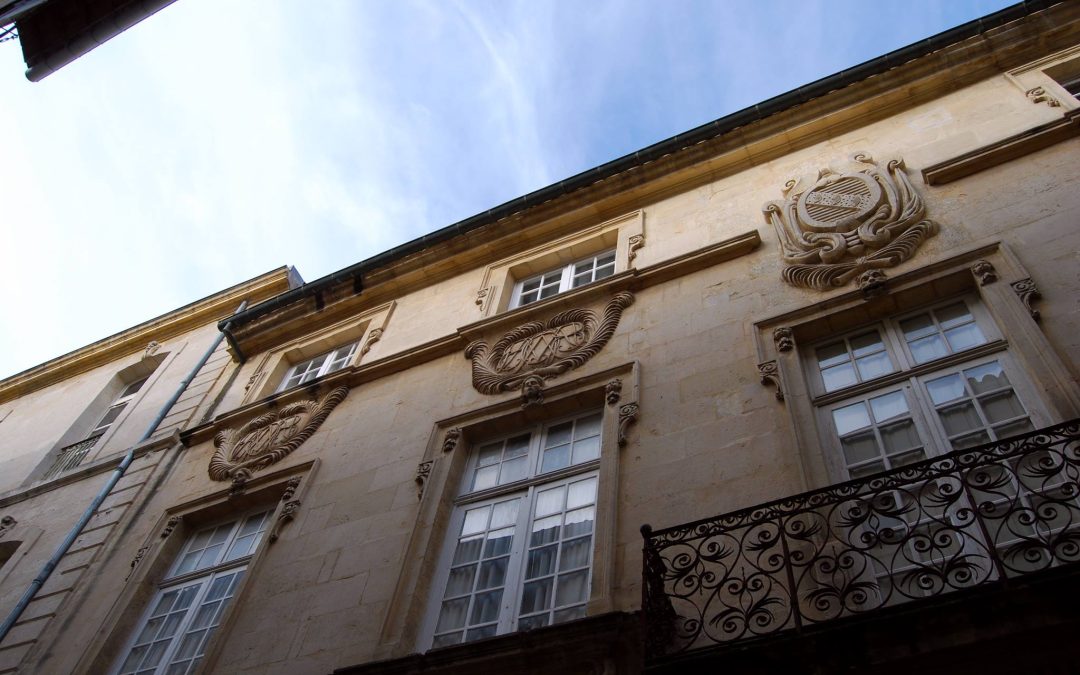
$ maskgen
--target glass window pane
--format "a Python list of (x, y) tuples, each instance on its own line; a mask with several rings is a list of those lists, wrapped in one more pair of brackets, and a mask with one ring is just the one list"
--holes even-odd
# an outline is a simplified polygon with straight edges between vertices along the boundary
[(505, 528), (491, 532), (487, 536), (487, 540), (484, 549), (484, 556), (489, 557), (507, 554), (512, 546), (514, 530), (513, 528)]
[(964, 302), (959, 302), (954, 304), (934, 310), (935, 313), (942, 327), (947, 329), (961, 324), (973, 322), (974, 318), (971, 314)]
[(880, 456), (876, 440), (872, 432), (868, 431), (842, 439), (841, 444), (846, 463), (850, 465)]
[(469, 629), (466, 634), (466, 641), (470, 641), (492, 637), (496, 634), (497, 625), (490, 625), (481, 627)]
[(478, 560), (480, 556), (484, 540), (482, 536), (474, 536), (467, 539), (460, 540), (456, 548), (453, 563), (454, 565)]
[(564, 503), (565, 486), (559, 486), (559, 487), (543, 490), (538, 493), (536, 501), (535, 516), (538, 518), (562, 511)]
[(444, 595), (445, 598), (451, 598), (467, 594), (472, 591), (474, 578), (477, 567), (476, 563), (451, 569)]
[(564, 536), (568, 538), (591, 532), (592, 530), (594, 518), (594, 507), (588, 507), (568, 512), (565, 521)]
[(948, 435), (951, 436), (982, 427), (982, 422), (970, 401), (961, 404), (938, 410), (940, 417)]
[(843, 342), (837, 342), (820, 348), (816, 350), (819, 368), (823, 369), (850, 361), (846, 346)]
[(523, 479), (527, 476), (528, 466), (528, 457), (519, 457), (503, 463), (499, 480), (500, 485)]
[(592, 536), (586, 536), (564, 542), (559, 562), (559, 570), (564, 571), (587, 566), (589, 562), (592, 545)]
[(860, 378), (864, 381), (876, 378), (893, 372), (891, 360), (886, 352), (879, 352), (879, 353), (859, 358), (855, 361), (857, 366)]
[(600, 440), (598, 436), (592, 436), (592, 437), (575, 442), (573, 446), (573, 452), (572, 457), (574, 465), (596, 459), (600, 456)]
[(576, 420), (575, 424), (574, 435), (574, 439), (581, 439), (600, 434), (600, 428), (602, 415), (596, 414)]
[(498, 479), (499, 469), (498, 465), (494, 465), (478, 469), (474, 475), (473, 490), (481, 490), (496, 486)]
[(518, 630), (523, 631), (532, 630), (536, 628), (543, 627), (548, 625), (548, 613), (538, 615), (519, 619), (518, 624)]
[(976, 324), (972, 323), (945, 331), (945, 336), (953, 352), (965, 350), (982, 344), (986, 341), (981, 331)]
[(613, 250), (606, 253), (602, 254), (597, 257), (597, 266), (608, 265), (614, 265), (615, 258), (616, 252)]
[(881, 437), (887, 454), (891, 455), (898, 452), (918, 447), (922, 445), (914, 424), (910, 419), (898, 423), (885, 426), (880, 429)]
[(1028, 418), (1009, 423), (995, 428), (994, 431), (998, 439), (1002, 439), (1031, 432), (1035, 429)]
[(560, 515), (555, 515), (535, 521), (532, 528), (532, 532), (530, 542), (530, 546), (538, 546), (558, 541), (560, 532), (562, 519)]
[(536, 291), (540, 286), (541, 280), (540, 276), (535, 278), (524, 281), (522, 285), (522, 289), (523, 293), (531, 292)]
[(853, 467), (849, 468), (849, 474), (852, 479), (856, 479), (865, 477), (879, 473), (884, 470), (884, 464), (879, 461), (878, 461), (865, 464), (858, 467)]
[(586, 601), (588, 592), (588, 570), (583, 570), (559, 575), (556, 593), (555, 602), (556, 607)]
[(567, 508), (572, 509), (581, 506), (591, 504), (595, 499), (597, 482), (597, 478), (593, 477), (586, 480), (573, 483), (569, 485), (569, 489), (567, 501)]
[(586, 609), (584, 605), (583, 605), (555, 611), (553, 622), (556, 623), (560, 623), (577, 619), (584, 618), (586, 614)]
[(911, 341), (937, 332), (937, 328), (929, 314), (924, 314), (900, 322), (900, 327), (907, 341)]
[(861, 335), (850, 338), (849, 342), (853, 353), (855, 357), (860, 357), (879, 352), (884, 351), (884, 346), (879, 334), (876, 330)]
[(489, 508), (488, 505), (474, 509), (467, 510), (464, 520), (461, 533), (463, 536), (482, 532), (487, 528)]
[(964, 374), (975, 395), (1009, 386), (1010, 382), (998, 362), (994, 361), (989, 363), (965, 370)]
[(553, 285), (551, 286), (546, 286), (542, 288), (540, 294), (540, 298), (543, 299), (554, 296), (558, 291), (558, 285)]
[(555, 544), (533, 549), (528, 552), (526, 570), (526, 580), (536, 579), (535, 578), (552, 574), (555, 570), (555, 562), (557, 555), (557, 546)]
[(845, 387), (850, 386), (858, 382), (854, 366), (850, 363), (843, 363), (843, 364), (826, 369), (822, 371), (822, 378), (826, 391), (835, 391)]
[(570, 465), (570, 448), (568, 444), (554, 448), (545, 450), (542, 459), (541, 473), (545, 473), (563, 468)]
[(983, 431), (979, 431), (976, 433), (951, 440), (952, 447), (958, 450), (977, 446), (988, 442), (991, 440), (987, 432)]
[(545, 439), (545, 447), (549, 448), (555, 446), (565, 444), (570, 442), (572, 436), (573, 422), (566, 422), (548, 428), (547, 435)]
[(520, 610), (520, 614), (528, 614), (544, 610), (550, 608), (553, 580), (553, 578), (550, 577), (525, 583), (523, 587), (522, 600)]
[(505, 458), (511, 458), (527, 454), (529, 448), (530, 434), (525, 434), (507, 440), (506, 445)]
[(436, 632), (442, 632), (463, 627), (465, 622), (465, 618), (469, 602), (468, 597), (454, 600), (444, 601), (442, 605), (437, 625)]
[(437, 648), (447, 646), (459, 644), (463, 634), (459, 632), (458, 632), (437, 636), (436, 637), (433, 643), (433, 648)]
[(502, 557), (487, 561), (481, 564), (480, 568), (479, 577), (477, 581), (477, 589), (485, 589), (501, 587), (504, 583), (508, 560), (508, 557)]
[(500, 460), (502, 453), (502, 443), (498, 442), (481, 446), (478, 450), (478, 466), (483, 467), (496, 463)]
[(843, 436), (853, 431), (870, 426), (871, 422), (865, 404), (861, 402), (855, 404), (836, 409), (832, 412), (838, 435)]
[(905, 397), (902, 391), (895, 391), (884, 395), (875, 397), (869, 400), (873, 414), (874, 420), (879, 424), (895, 417), (908, 414), (909, 410)]
[(503, 528), (514, 524), (517, 518), (519, 499), (513, 499), (495, 504), (493, 509), (490, 527), (493, 529)]
[(966, 393), (963, 384), (963, 382), (959, 374), (952, 374), (947, 376), (926, 382), (927, 389), (934, 404), (938, 405), (964, 397)]
[(594, 275), (594, 280), (599, 280), (605, 278), (614, 274), (614, 264), (606, 266), (596, 268)]
[(917, 363), (924, 363), (945, 356), (949, 353), (944, 341), (938, 333), (909, 343), (912, 356)]
[(1011, 389), (984, 397), (979, 401), (984, 413), (991, 424), (1027, 415), (1026, 411)]
[(892, 468), (897, 468), (921, 461), (926, 458), (924, 451), (920, 449), (891, 456), (889, 458)]

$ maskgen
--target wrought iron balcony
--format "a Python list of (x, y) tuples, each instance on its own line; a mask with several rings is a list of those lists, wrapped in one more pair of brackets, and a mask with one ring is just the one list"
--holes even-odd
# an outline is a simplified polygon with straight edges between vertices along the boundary
[(41, 480), (48, 480), (56, 477), (73, 469), (79, 465), (92, 447), (96, 444), (101, 435), (99, 434), (62, 448), (54, 463), (43, 476)]
[(656, 531), (645, 526), (643, 606), (647, 630), (646, 654), (650, 660), (692, 650), (723, 647), (790, 631), (810, 631), (830, 622), (991, 585), (1005, 585), (1013, 578), (1080, 562), (1080, 419), (1024, 435), (952, 453), (899, 469), (712, 518)]

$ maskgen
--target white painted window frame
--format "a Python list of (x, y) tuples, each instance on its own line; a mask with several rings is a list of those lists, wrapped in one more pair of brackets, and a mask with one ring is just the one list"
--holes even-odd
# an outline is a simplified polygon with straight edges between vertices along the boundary
[[(328, 374), (349, 366), (355, 359), (360, 342), (357, 340), (322, 353), (310, 358), (292, 365), (286, 372), (279, 385), (277, 391), (283, 391), (318, 379)], [(308, 368), (310, 364), (320, 359), (324, 359), (311, 377), (303, 377), (294, 384), (289, 384), (290, 380), (300, 371)]]
[[(516, 282), (513, 289), (509, 306), (511, 309), (536, 302), (547, 298), (540, 297), (543, 288), (554, 285), (553, 281), (545, 285), (542, 281), (541, 286), (537, 289), (536, 298), (522, 302), (525, 285), (538, 280), (542, 280), (554, 274), (559, 274), (557, 290), (550, 297), (613, 275), (616, 271), (617, 263), (616, 248), (610, 248), (569, 264), (551, 269), (539, 274), (535, 274)], [(591, 263), (591, 278), (578, 286), (574, 286), (575, 268), (586, 263)], [(607, 272), (597, 279), (596, 270), (600, 268), (604, 268)], [(610, 256), (610, 260), (598, 265), (599, 260)]]
[[(202, 638), (195, 657), (187, 665), (184, 674), (196, 671), (233, 597), (253, 556), (263, 542), (272, 520), (273, 510), (261, 506), (232, 519), (211, 524), (193, 531), (185, 540), (170, 568), (166, 578), (161, 581), (110, 671), (115, 675), (123, 673), (160, 674), (168, 670), (215, 580), (232, 575), (240, 575), (231, 581), (229, 593), (213, 614), (207, 635)], [(198, 588), (190, 603), (185, 609), (158, 662), (152, 669), (122, 670), (125, 663), (154, 614), (160, 600), (170, 593), (193, 587)], [(183, 573), (178, 571), (186, 554), (190, 551), (193, 543), (200, 534), (223, 527), (232, 526), (211, 564)], [(242, 527), (249, 519), (261, 515), (262, 519), (248, 553), (229, 560), (224, 559), (239, 538)], [(160, 640), (151, 640), (150, 645)]]
[[(464, 470), (459, 495), (456, 499), (437, 567), (438, 571), (423, 623), (422, 644), (424, 649), (432, 648), (456, 547), (460, 538), (465, 514), (469, 510), (517, 498), (522, 500), (518, 508), (514, 539), (508, 563), (496, 634), (500, 635), (516, 631), (524, 588), (529, 535), (538, 493), (548, 489), (595, 478), (599, 484), (600, 457), (540, 474), (543, 458), (544, 442), (550, 429), (566, 422), (582, 420), (593, 415), (599, 416), (598, 452), (602, 447), (603, 411), (595, 410), (563, 417), (488, 439), (473, 446)], [(478, 448), (526, 433), (531, 433), (528, 455), (529, 474), (523, 479), (480, 490), (471, 489), (478, 462)], [(598, 486), (594, 495), (592, 536), (585, 598), (580, 604), (587, 607), (590, 599), (597, 543), (597, 512), (601, 498)], [(555, 612), (553, 586), (552, 606), (548, 612)]]

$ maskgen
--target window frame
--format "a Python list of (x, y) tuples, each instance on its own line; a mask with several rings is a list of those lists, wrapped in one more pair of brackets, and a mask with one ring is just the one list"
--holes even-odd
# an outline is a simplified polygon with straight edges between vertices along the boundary
[[(290, 365), (274, 392), (282, 392), (317, 380), (327, 375), (349, 367), (355, 360), (359, 351), (360, 340), (357, 339)], [(288, 384), (302, 367), (306, 368), (319, 359), (324, 359), (315, 370), (316, 374), (309, 378), (303, 379), (311, 370), (307, 370), (295, 384)], [(346, 349), (346, 354), (342, 357), (338, 353)], [(334, 363), (341, 363), (336, 368), (330, 368)]]
[[(842, 436), (836, 427), (834, 411), (862, 402), (869, 408), (869, 400), (897, 391), (903, 393), (914, 428), (922, 444), (924, 459), (936, 457), (954, 450), (949, 435), (926, 386), (927, 382), (997, 361), (1034, 429), (1049, 424), (1049, 416), (1034, 388), (1011, 358), (1001, 331), (981, 300), (970, 294), (962, 294), (890, 316), (812, 343), (800, 353), (811, 387), (813, 408), (827, 448), (826, 461), (832, 472), (843, 481), (863, 476), (851, 473), (854, 465), (881, 463), (875, 473), (895, 468), (880, 438), (879, 428), (899, 421), (899, 417), (888, 418), (884, 423), (858, 428)], [(818, 350), (866, 334), (873, 330), (877, 331), (893, 366), (890, 372), (827, 392), (819, 364)], [(983, 342), (956, 351), (949, 345), (949, 353), (921, 362), (917, 360), (902, 327), (904, 322), (928, 314), (941, 335), (945, 336), (935, 311), (955, 305), (963, 302), (983, 336)], [(872, 430), (876, 438), (878, 454), (874, 459), (851, 464), (843, 449), (843, 439), (863, 432), (863, 428)], [(988, 432), (990, 441), (998, 440), (993, 428), (1007, 423), (990, 422), (980, 428)], [(955, 437), (977, 433), (974, 428)], [(954, 405), (951, 401), (942, 406)]]
[[(256, 554), (268, 539), (267, 535), (272, 528), (275, 510), (274, 506), (262, 505), (231, 516), (203, 524), (187, 533), (169, 564), (163, 578), (154, 584), (154, 592), (142, 610), (109, 669), (109, 673), (136, 672), (164, 673), (171, 665), (201, 609), (207, 605), (206, 599), (217, 580), (232, 575), (223, 596), (209, 600), (220, 604), (210, 617), (210, 623), (194, 630), (205, 630), (206, 634), (197, 640), (195, 654), (188, 660), (187, 673), (195, 672), (206, 655), (241, 587), (245, 576)], [(150, 670), (122, 671), (123, 666), (140, 643), (143, 633), (152, 620), (162, 615), (156, 613), (162, 600), (169, 594), (187, 588), (197, 588), (176, 625), (157, 664)], [(231, 526), (212, 563), (198, 568), (201, 558), (196, 560), (196, 568), (181, 573), (181, 566), (199, 535), (208, 532), (212, 533), (227, 525)], [(262, 516), (246, 553), (232, 558), (226, 558), (238, 541), (245, 525), (255, 516)], [(161, 641), (156, 636), (145, 644), (152, 645)], [(170, 609), (163, 615), (168, 616), (174, 612)], [(209, 546), (200, 550), (204, 554)]]
[[(589, 256), (584, 257), (567, 264), (515, 281), (508, 308), (513, 309), (535, 303), (558, 295), (596, 282), (614, 275), (617, 267), (617, 247), (609, 247)], [(590, 262), (591, 279), (576, 286), (575, 279), (583, 273), (576, 271), (579, 266)], [(523, 295), (533, 293), (533, 289), (525, 291), (525, 285), (538, 280), (540, 284), (535, 290), (537, 298), (522, 302)], [(553, 286), (557, 289), (551, 295), (543, 296), (543, 290)], [(602, 276), (597, 278), (597, 270), (602, 267), (610, 269)], [(559, 275), (558, 280), (545, 281), (557, 273)], [(599, 259), (609, 257), (611, 259), (599, 265)]]
[[(430, 587), (420, 635), (421, 650), (463, 645), (471, 640), (435, 647), (437, 628), (458, 542), (462, 537), (462, 527), (468, 511), (515, 499), (520, 499), (514, 530), (514, 538), (508, 558), (495, 636), (517, 632), (525, 586), (532, 579), (525, 579), (529, 550), (528, 535), (534, 520), (538, 493), (589, 480), (595, 480), (591, 504), (580, 508), (592, 508), (591, 542), (588, 557), (585, 598), (562, 609), (580, 607), (585, 617), (592, 598), (600, 533), (598, 523), (601, 506), (601, 466), (605, 433), (605, 417), (603, 408), (595, 409), (557, 417), (506, 433), (488, 437), (471, 444), (455, 492), (432, 583)], [(530, 435), (527, 464), (529, 469), (525, 478), (480, 489), (473, 489), (481, 448), (521, 436), (528, 431)], [(566, 466), (541, 472), (548, 430), (568, 422), (575, 422), (570, 441), (571, 463)], [(576, 422), (596, 416), (596, 433), (580, 440), (596, 439), (597, 457), (574, 464), (572, 458)], [(555, 606), (555, 586), (553, 581), (549, 607), (545, 610), (529, 613), (537, 616), (545, 612), (550, 618), (560, 609)], [(469, 629), (469, 616), (460, 630), (464, 639)], [(557, 552), (561, 555), (563, 539), (561, 529)], [(564, 503), (561, 515), (578, 508), (566, 508)], [(558, 577), (561, 571), (556, 569), (549, 576)]]

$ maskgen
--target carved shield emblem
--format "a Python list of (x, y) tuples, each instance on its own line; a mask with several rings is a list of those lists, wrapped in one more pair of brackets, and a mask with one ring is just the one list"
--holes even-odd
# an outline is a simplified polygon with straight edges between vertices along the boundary
[(867, 272), (895, 266), (911, 257), (924, 240), (936, 233), (937, 225), (924, 217), (926, 207), (906, 176), (902, 159), (889, 161), (883, 171), (868, 155), (857, 155), (852, 159), (863, 169), (842, 173), (823, 168), (813, 180), (789, 180), (784, 189), (785, 200), (766, 203), (764, 207), (765, 218), (775, 227), (787, 267), (781, 274), (785, 281), (796, 286), (821, 290), (842, 286), (852, 279)]
[[(474, 389), (485, 394), (496, 394), (527, 385), (534, 388), (544, 381), (583, 364), (602, 349), (617, 328), (623, 310), (634, 302), (634, 296), (627, 291), (615, 295), (607, 305), (601, 318), (590, 310), (575, 309), (558, 314), (546, 322), (532, 322), (521, 326), (505, 334), (489, 350), (488, 343), (481, 341), (472, 342), (465, 350), (465, 356), (472, 360), (472, 378)], [(538, 397), (534, 391), (527, 399), (534, 400)]]
[(330, 392), (320, 400), (305, 400), (294, 402), (251, 420), (237, 429), (227, 429), (219, 432), (214, 439), (215, 451), (210, 461), (209, 472), (210, 478), (217, 481), (234, 480), (276, 463), (295, 450), (313, 434), (348, 393), (348, 387), (340, 386)]

